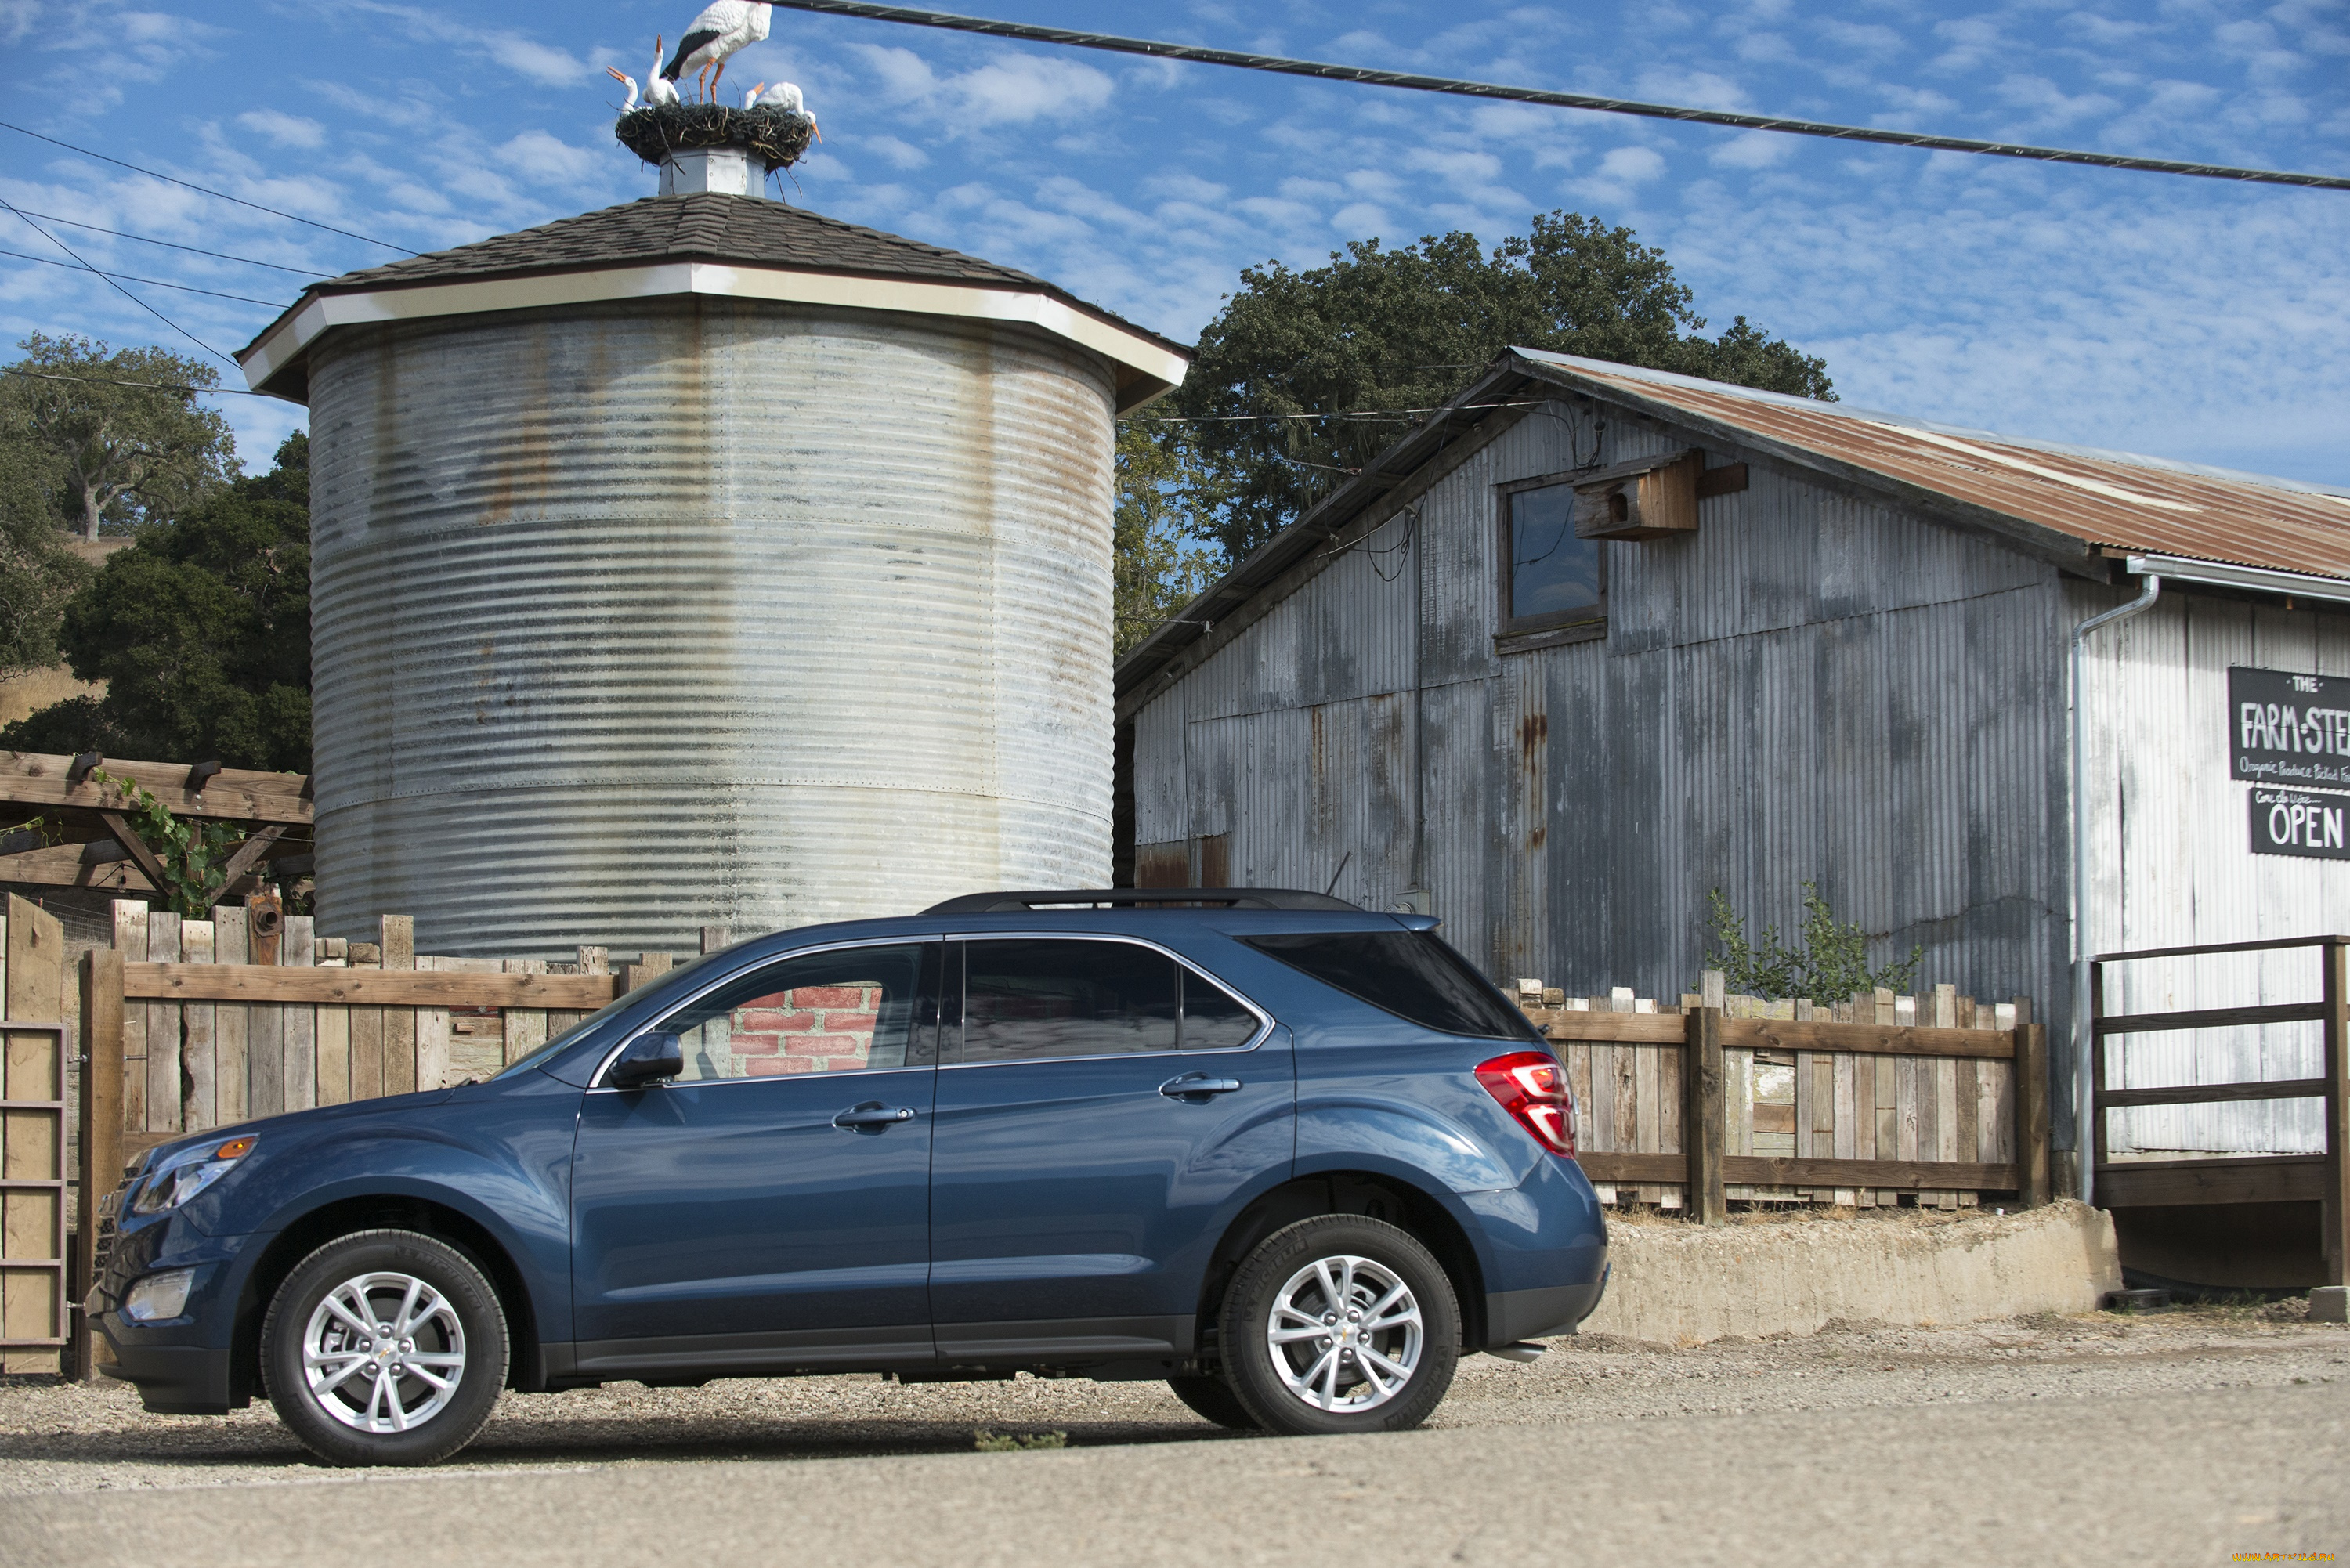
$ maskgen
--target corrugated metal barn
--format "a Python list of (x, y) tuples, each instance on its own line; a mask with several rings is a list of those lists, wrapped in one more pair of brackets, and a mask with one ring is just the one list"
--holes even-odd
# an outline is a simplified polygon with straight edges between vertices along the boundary
[[(1693, 988), (1706, 942), (1706, 894), (1717, 887), (1754, 920), (1794, 929), (1806, 878), (1893, 956), (1924, 946), (1920, 982), (2034, 1000), (2071, 1084), (2069, 639), (2075, 625), (2163, 583), (2152, 607), (2088, 639), (2090, 949), (2102, 951), (2350, 929), (2350, 874), (2323, 805), (2275, 816), (2274, 786), (2350, 787), (2325, 771), (2322, 695), (2261, 708), (2266, 730), (2237, 723), (2276, 683), (2350, 673), (2350, 493), (2017, 441), (1588, 360), (1518, 350), (1123, 659), (1117, 672), (1123, 871), (1141, 882), (1326, 887), (1369, 908), (1428, 907), (1453, 942), (1498, 979), (1539, 975), (1578, 994), (1626, 984), (1661, 997)], [(2125, 1145), (2293, 1149), (2315, 1133), (2316, 1104), (2132, 1112)], [(2269, 1030), (2180, 1044), (2172, 1082), (2282, 1075), (2314, 1043)], [(2168, 1005), (2272, 979), (2257, 958), (2142, 975)], [(2058, 1091), (2056, 1144), (2074, 1146), (2069, 1090)]]

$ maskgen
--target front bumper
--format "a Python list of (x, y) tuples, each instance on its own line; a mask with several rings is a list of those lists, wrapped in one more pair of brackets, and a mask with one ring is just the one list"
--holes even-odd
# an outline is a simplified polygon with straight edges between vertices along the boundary
[(244, 1407), (251, 1400), (232, 1387), (232, 1355), (226, 1348), (152, 1344), (126, 1346), (113, 1343), (110, 1332), (95, 1369), (107, 1376), (132, 1383), (138, 1388), (143, 1408), (153, 1414), (215, 1415)]
[[(178, 1213), (122, 1220), (118, 1192), (102, 1204), (95, 1253), (96, 1281), (83, 1306), (98, 1373), (137, 1386), (145, 1409), (159, 1414), (219, 1414), (247, 1406), (251, 1393), (236, 1385), (234, 1353), (238, 1305), (244, 1277), (264, 1237), (214, 1237), (204, 1235)], [(193, 1269), (194, 1278), (182, 1315), (151, 1324), (124, 1316), (122, 1304), (133, 1283), (147, 1274), (179, 1268)]]

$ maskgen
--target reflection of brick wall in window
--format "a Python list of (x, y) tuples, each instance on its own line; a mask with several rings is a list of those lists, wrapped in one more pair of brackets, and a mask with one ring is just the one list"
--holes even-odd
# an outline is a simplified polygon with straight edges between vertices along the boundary
[(745, 1075), (777, 1075), (858, 1069), (868, 1065), (883, 992), (880, 982), (847, 982), (821, 987), (803, 987), (757, 998), (734, 1011), (732, 1048), (739, 1071)]

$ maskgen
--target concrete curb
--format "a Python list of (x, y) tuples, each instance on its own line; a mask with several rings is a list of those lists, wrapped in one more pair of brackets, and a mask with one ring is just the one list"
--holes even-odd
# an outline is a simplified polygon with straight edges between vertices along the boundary
[(1583, 1331), (1670, 1344), (1698, 1343), (1732, 1335), (1810, 1334), (1836, 1319), (1911, 1325), (1945, 1324), (2048, 1312), (2076, 1313), (2096, 1309), (2104, 1293), (2122, 1286), (2111, 1216), (2075, 1201), (2063, 1200), (2038, 1210), (1928, 1224), (1887, 1217), (1720, 1226), (1619, 1224), (1610, 1227), (1613, 1273), (1607, 1295)]

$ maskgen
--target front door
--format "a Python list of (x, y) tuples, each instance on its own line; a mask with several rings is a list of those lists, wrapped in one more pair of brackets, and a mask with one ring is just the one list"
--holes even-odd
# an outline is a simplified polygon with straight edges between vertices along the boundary
[(931, 1297), (941, 1360), (951, 1366), (1032, 1359), (1146, 1357), (1190, 1353), (1201, 1277), (1223, 1226), (1249, 1197), (1286, 1178), (1294, 1156), (1294, 1071), (1286, 1032), (1156, 947), (1118, 939), (1005, 938), (961, 942), (962, 986), (950, 982), (933, 1161)]
[(681, 1036), (686, 1071), (677, 1081), (629, 1092), (593, 1087), (585, 1096), (574, 1164), (574, 1293), (579, 1371), (617, 1376), (723, 1368), (748, 1372), (842, 1365), (927, 1366), (934, 1357), (927, 1293), (928, 1210), (941, 944), (933, 940), (832, 949), (792, 956), (729, 979), (651, 1027)]

